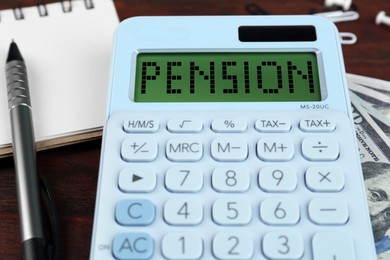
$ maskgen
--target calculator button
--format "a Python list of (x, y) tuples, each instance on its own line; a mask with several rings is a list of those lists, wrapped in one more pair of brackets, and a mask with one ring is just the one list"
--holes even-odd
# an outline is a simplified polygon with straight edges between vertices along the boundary
[(326, 260), (330, 259), (334, 260), (355, 259), (354, 247), (351, 238), (346, 234), (339, 232), (322, 232), (314, 235), (312, 240), (313, 260)]
[(292, 142), (290, 139), (283, 137), (270, 137), (266, 138), (263, 138), (258, 141), (257, 146), (257, 154), (260, 159), (266, 161), (288, 161), (292, 159), (294, 155), (294, 147)]
[(276, 119), (258, 119), (255, 124), (255, 129), (260, 132), (289, 132), (291, 129), (291, 124), (289, 121), (275, 118)]
[(138, 162), (153, 161), (157, 156), (158, 151), (158, 147), (156, 141), (152, 140), (149, 138), (142, 138), (138, 137), (136, 138), (129, 138), (125, 139), (122, 143), (121, 150), (121, 155), (123, 160), (130, 162)]
[(290, 259), (288, 260), (295, 259), (299, 259), (303, 256), (304, 250), (304, 246), (303, 241), (301, 236), (294, 232), (287, 232), (280, 231), (282, 232), (270, 232), (266, 233), (262, 241), (262, 249), (265, 256), (270, 259), (283, 259), (281, 260)]
[(267, 224), (272, 225), (292, 225), (298, 223), (300, 216), (300, 212), (298, 204), (294, 199), (286, 198), (280, 198), (276, 199), (272, 198), (270, 199), (266, 199), (261, 203), (260, 208), (260, 216), (263, 221)]
[(249, 202), (245, 200), (239, 199), (219, 199), (213, 204), (212, 211), (212, 215), (214, 222), (220, 225), (244, 225), (249, 223), (252, 217), (251, 206)]
[(167, 158), (171, 161), (197, 161), (201, 159), (203, 155), (203, 147), (202, 143), (198, 140), (194, 138), (173, 138), (167, 142), (166, 147), (166, 154)]
[(216, 258), (222, 260), (227, 259), (251, 259), (254, 251), (253, 242), (251, 238), (247, 235), (243, 233), (237, 232), (225, 232), (217, 234), (213, 239), (212, 246), (213, 253)]
[(215, 160), (220, 161), (243, 161), (247, 158), (248, 154), (248, 147), (247, 143), (243, 139), (235, 138), (217, 138), (212, 141), (211, 146), (211, 155)]
[(112, 248), (112, 252), (113, 256), (117, 259), (130, 259), (130, 260), (134, 259), (141, 260), (150, 259), (154, 252), (154, 243), (152, 238), (148, 234), (144, 233), (123, 233), (115, 236), (113, 241)]
[(168, 259), (177, 260), (186, 260), (199, 259), (203, 254), (203, 242), (201, 236), (192, 231), (190, 232), (181, 232), (169, 233), (164, 236), (162, 240), (162, 252), (164, 256)]
[(307, 137), (302, 142), (302, 153), (304, 157), (308, 160), (313, 161), (332, 161), (336, 160), (339, 156), (339, 147), (337, 141), (330, 137)]
[(308, 206), (308, 211), (311, 221), (317, 224), (324, 225), (343, 225), (348, 221), (349, 217), (349, 213), (348, 208), (346, 203), (339, 199), (328, 199), (315, 199), (311, 200)]
[(219, 192), (244, 192), (249, 188), (250, 184), (250, 177), (248, 171), (242, 168), (226, 167), (219, 167), (214, 170), (212, 174), (212, 185), (214, 189)]
[(155, 217), (155, 206), (151, 201), (143, 199), (133, 199), (131, 200), (125, 200), (118, 203), (116, 207), (115, 214), (116, 220), (118, 224), (125, 226), (145, 226), (150, 224), (154, 221)]
[(299, 128), (303, 131), (308, 132), (331, 132), (335, 130), (336, 126), (336, 124), (334, 120), (321, 118), (309, 118), (305, 119), (302, 119), (299, 124)]
[(199, 167), (189, 166), (185, 166), (181, 167), (173, 167), (169, 169), (166, 173), (165, 178), (165, 185), (168, 190), (172, 192), (196, 192), (202, 189), (203, 183), (203, 174)]
[(152, 133), (157, 132), (157, 131), (159, 127), (158, 121), (151, 119), (147, 120), (143, 119), (129, 119), (125, 121), (124, 120), (123, 127), (124, 131), (128, 133)]
[(317, 166), (308, 168), (306, 172), (305, 177), (306, 186), (311, 190), (317, 192), (334, 192), (341, 191), (344, 187), (345, 181), (343, 172), (339, 168), (335, 167), (327, 166)]
[(132, 166), (130, 167), (125, 167), (120, 171), (118, 181), (118, 185), (121, 191), (126, 192), (149, 192), (155, 189), (156, 183), (156, 175), (155, 171), (151, 168), (147, 167)]
[(245, 120), (239, 119), (216, 119), (212, 121), (211, 128), (214, 132), (229, 133), (233, 133), (242, 132), (246, 131), (247, 127), (247, 123)]
[(193, 119), (172, 119), (168, 121), (167, 125), (167, 129), (169, 132), (176, 133), (194, 133), (201, 132), (203, 128), (203, 125), (201, 121)]
[(267, 192), (290, 192), (295, 190), (297, 186), (297, 176), (294, 170), (291, 168), (280, 166), (268, 166), (261, 169), (258, 177), (259, 187), (263, 190)]
[(173, 225), (194, 225), (198, 224), (202, 221), (203, 217), (203, 208), (202, 204), (199, 200), (195, 199), (171, 199), (166, 202), (164, 206), (164, 218), (167, 223)]

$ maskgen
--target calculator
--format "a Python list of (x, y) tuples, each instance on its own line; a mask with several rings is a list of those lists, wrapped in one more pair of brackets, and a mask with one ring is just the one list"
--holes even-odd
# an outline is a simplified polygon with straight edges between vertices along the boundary
[(101, 260), (116, 259), (257, 259), (374, 260), (376, 256), (355, 135), (338, 32), (332, 23), (320, 17), (304, 16), (213, 16), (137, 17), (124, 20), (117, 29), (114, 42), (108, 106), (104, 130), (90, 259)]

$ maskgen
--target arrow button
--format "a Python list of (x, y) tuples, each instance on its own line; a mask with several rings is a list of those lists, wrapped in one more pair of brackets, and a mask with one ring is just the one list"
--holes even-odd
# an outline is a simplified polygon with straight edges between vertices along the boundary
[(149, 192), (155, 189), (156, 183), (156, 175), (155, 171), (151, 168), (147, 167), (138, 167), (130, 166), (124, 168), (120, 171), (118, 181), (118, 185), (121, 191), (127, 193), (136, 193)]

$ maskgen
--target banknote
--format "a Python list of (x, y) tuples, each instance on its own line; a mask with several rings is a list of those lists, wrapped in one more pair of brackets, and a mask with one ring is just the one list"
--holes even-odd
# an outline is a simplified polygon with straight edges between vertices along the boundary
[(355, 93), (350, 90), (350, 96), (354, 122), (359, 151), (360, 158), (362, 165), (364, 179), (370, 215), (378, 259), (390, 259), (390, 140), (388, 136), (390, 132), (390, 122), (387, 117), (377, 110), (369, 103), (362, 99)]

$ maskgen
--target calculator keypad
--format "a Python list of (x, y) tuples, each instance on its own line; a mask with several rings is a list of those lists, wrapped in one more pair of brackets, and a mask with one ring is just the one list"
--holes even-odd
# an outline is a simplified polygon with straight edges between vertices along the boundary
[[(279, 113), (264, 117), (257, 117), (256, 111), (244, 116), (240, 113), (227, 115), (199, 117), (190, 115), (178, 116), (162, 112), (157, 117), (143, 120), (143, 116), (124, 113), (116, 116), (109, 125), (117, 132), (106, 143), (117, 143), (108, 156), (116, 157), (103, 175), (115, 180), (102, 196), (100, 204), (104, 203), (103, 198), (111, 201), (111, 211), (106, 211), (104, 220), (108, 227), (106, 233), (111, 233), (110, 254), (114, 259), (315, 259), (354, 259), (356, 247), (360, 242), (351, 237), (350, 230), (361, 226), (357, 220), (356, 199), (362, 199), (360, 183), (352, 184), (356, 168), (356, 159), (349, 150), (353, 142), (349, 139), (352, 129), (344, 115), (327, 111), (326, 115), (316, 118), (311, 115), (286, 116)], [(344, 253), (342, 245), (344, 240), (348, 244)]]

